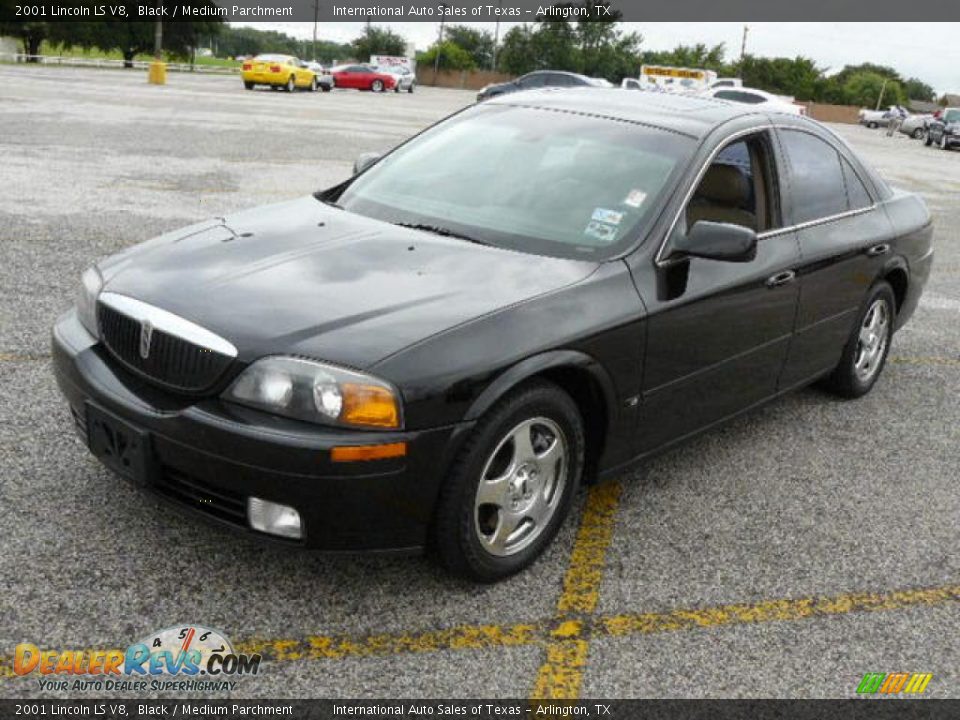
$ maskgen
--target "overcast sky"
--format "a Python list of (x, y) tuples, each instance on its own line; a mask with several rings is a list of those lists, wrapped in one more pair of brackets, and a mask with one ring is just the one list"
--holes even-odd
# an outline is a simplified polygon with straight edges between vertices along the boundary
[[(960, 23), (867, 23), (748, 23), (747, 51), (755, 55), (792, 57), (802, 55), (814, 59), (819, 66), (838, 70), (846, 64), (872, 62), (893, 66), (905, 77), (915, 76), (933, 86), (937, 92), (960, 92)], [(643, 34), (643, 49), (662, 50), (671, 49), (679, 44), (726, 43), (728, 59), (739, 55), (744, 23), (652, 23), (623, 23), (623, 27)], [(375, 25), (390, 27), (423, 50), (437, 38), (438, 23), (382, 22)], [(317, 37), (348, 42), (363, 31), (364, 23), (328, 22), (319, 25)], [(304, 39), (312, 38), (313, 23), (241, 23), (232, 24), (279, 30)], [(461, 23), (468, 25), (493, 29), (495, 23)], [(517, 23), (500, 23), (500, 37), (510, 27)]]

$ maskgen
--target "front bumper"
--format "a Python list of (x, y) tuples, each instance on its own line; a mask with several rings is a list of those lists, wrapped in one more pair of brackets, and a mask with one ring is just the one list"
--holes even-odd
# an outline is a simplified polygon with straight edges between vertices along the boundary
[[(387, 432), (346, 431), (290, 420), (208, 398), (198, 401), (175, 397), (154, 388), (118, 367), (70, 311), (59, 319), (53, 330), (52, 347), (56, 381), (69, 403), (78, 431), (86, 441), (86, 409), (89, 402), (147, 434), (149, 466), (144, 487), (196, 516), (266, 539), (323, 550), (415, 550), (425, 545), (434, 505), (450, 455), (471, 424), (421, 431)], [(304, 539), (295, 541), (279, 539), (248, 528), (245, 502), (250, 495), (297, 508), (303, 521)], [(333, 446), (378, 444), (407, 441), (407, 457), (335, 464), (329, 457)]]

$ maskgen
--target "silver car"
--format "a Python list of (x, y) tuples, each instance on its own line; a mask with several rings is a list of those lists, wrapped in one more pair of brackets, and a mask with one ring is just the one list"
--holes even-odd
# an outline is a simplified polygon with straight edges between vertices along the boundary
[(405, 91), (409, 93), (413, 93), (416, 85), (416, 75), (409, 68), (393, 66), (376, 67), (376, 71), (390, 74), (396, 79), (395, 92)]
[(313, 61), (304, 63), (304, 66), (311, 70), (316, 74), (318, 87), (320, 87), (324, 92), (328, 92), (332, 90), (335, 84), (334, 79), (331, 73), (319, 63)]
[(934, 117), (930, 114), (915, 114), (907, 117), (900, 126), (899, 131), (915, 139), (922, 139), (926, 132), (927, 123)]

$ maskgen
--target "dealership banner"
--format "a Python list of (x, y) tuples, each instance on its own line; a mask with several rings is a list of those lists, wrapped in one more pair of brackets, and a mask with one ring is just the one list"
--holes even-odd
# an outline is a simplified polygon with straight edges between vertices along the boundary
[(112, 720), (139, 720), (147, 718), (291, 718), (295, 720), (320, 720), (346, 718), (544, 718), (604, 718), (608, 720), (741, 720), (781, 719), (786, 720), (873, 720), (915, 719), (939, 720), (960, 717), (960, 700), (928, 700), (917, 702), (850, 700), (452, 700), (423, 699), (385, 700), (189, 700), (104, 700), (54, 701), (48, 700), (0, 701), (0, 717), (31, 720), (84, 717)]
[[(548, 20), (701, 21), (850, 21), (854, 22), (912, 20), (916, 19), (916, 7), (894, 0), (803, 0), (685, 0), (679, 3), (668, 0), (624, 0), (565, 2), (554, 3), (532, 0), (158, 0), (124, 1), (51, 0), (0, 0), (0, 21), (87, 21), (91, 20), (179, 22), (205, 20), (280, 22), (301, 21), (320, 22), (347, 21), (460, 22), (530, 22)], [(930, 21), (960, 19), (960, 6), (953, 0), (928, 0), (923, 6), (923, 18)]]

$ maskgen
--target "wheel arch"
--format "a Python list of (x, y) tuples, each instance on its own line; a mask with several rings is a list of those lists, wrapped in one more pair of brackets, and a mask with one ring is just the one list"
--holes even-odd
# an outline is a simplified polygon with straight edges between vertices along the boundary
[(611, 377), (599, 362), (584, 352), (573, 350), (558, 350), (532, 356), (514, 365), (500, 375), (484, 389), (469, 408), (464, 420), (474, 421), (485, 413), (502, 398), (524, 383), (536, 379), (542, 379), (552, 382), (568, 393), (576, 404), (583, 418), (587, 444), (584, 478), (589, 478), (595, 474), (597, 464), (606, 444), (608, 431), (614, 420), (613, 414), (617, 406), (615, 386)]
[(903, 259), (898, 257), (893, 259), (885, 265), (883, 270), (880, 274), (879, 279), (887, 282), (893, 290), (896, 304), (895, 311), (899, 313), (906, 299), (909, 285), (909, 275), (907, 265)]

